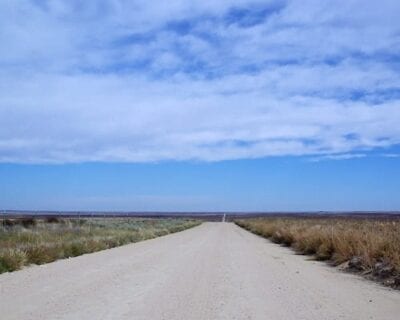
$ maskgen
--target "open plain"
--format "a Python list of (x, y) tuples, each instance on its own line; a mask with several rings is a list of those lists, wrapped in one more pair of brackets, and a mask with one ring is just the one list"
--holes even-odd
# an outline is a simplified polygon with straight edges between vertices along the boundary
[(377, 319), (381, 320), (398, 319), (400, 312), (400, 293), (356, 276), (340, 272), (320, 262), (307, 261), (307, 257), (296, 255), (290, 250), (248, 232), (231, 223), (203, 223), (202, 225), (185, 231), (142, 242), (59, 261), (41, 266), (32, 266), (18, 272), (0, 274), (0, 316), (2, 320), (88, 319), (133, 319), (137, 320), (152, 319), (272, 319), (276, 320), (307, 319)]

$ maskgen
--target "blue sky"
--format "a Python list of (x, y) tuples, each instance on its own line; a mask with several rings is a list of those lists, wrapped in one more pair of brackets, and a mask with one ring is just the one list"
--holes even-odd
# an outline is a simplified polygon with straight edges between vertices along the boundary
[(0, 201), (4, 207), (24, 209), (93, 210), (218, 211), (266, 211), (285, 210), (289, 211), (304, 210), (397, 210), (400, 206), (398, 191), (400, 187), (400, 169), (397, 159), (371, 156), (357, 159), (312, 162), (305, 158), (293, 157), (276, 157), (252, 160), (241, 160), (214, 162), (173, 162), (132, 164), (94, 163), (59, 165), (25, 165), (5, 164), (0, 167), (2, 182), (0, 186)]
[(375, 2), (358, 0), (319, 1), (313, 0), (230, 1), (193, 1), (173, 0), (166, 2), (109, 0), (99, 1), (0, 1), (0, 207), (13, 209), (156, 210), (389, 210), (400, 209), (398, 197), (400, 161), (400, 2), (392, 0)]

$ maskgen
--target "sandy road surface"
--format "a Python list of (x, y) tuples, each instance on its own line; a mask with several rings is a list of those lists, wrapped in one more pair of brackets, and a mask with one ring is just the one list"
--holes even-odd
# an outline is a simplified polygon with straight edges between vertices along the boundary
[(13, 273), (0, 275), (0, 319), (41, 319), (67, 319), (80, 320), (121, 319), (148, 320), (199, 319), (203, 320), (222, 319), (297, 319), (352, 319), (400, 319), (400, 293), (384, 288), (351, 275), (341, 273), (321, 263), (306, 261), (304, 257), (295, 255), (288, 249), (280, 247), (245, 231), (230, 223), (205, 223), (199, 227), (160, 238), (45, 265), (32, 267)]

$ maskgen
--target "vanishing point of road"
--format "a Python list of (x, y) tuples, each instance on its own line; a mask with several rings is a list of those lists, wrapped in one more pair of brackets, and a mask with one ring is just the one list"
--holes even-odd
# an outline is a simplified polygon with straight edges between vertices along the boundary
[(269, 319), (277, 320), (306, 319), (392, 320), (400, 318), (400, 292), (386, 288), (353, 275), (342, 273), (320, 262), (308, 261), (306, 257), (296, 255), (290, 250), (271, 243), (244, 230), (231, 223), (205, 223), (198, 227), (159, 238), (43, 265), (30, 267), (20, 271), (0, 275), (0, 319), (5, 320), (43, 320), (52, 319), (90, 320), (113, 319), (155, 320), (164, 319), (168, 320)]

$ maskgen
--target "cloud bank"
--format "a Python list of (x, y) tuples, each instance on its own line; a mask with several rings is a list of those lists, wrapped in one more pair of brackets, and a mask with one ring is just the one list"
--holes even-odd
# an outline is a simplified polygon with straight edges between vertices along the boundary
[(190, 160), (213, 161), (274, 156), (310, 156), (331, 159), (349, 158), (377, 150), (387, 153), (400, 142), (400, 3), (393, 0), (366, 3), (361, 0), (318, 1), (314, 0), (298, 1), (170, 1), (164, 4), (148, 1), (37, 1), (1, 1), (0, 9), (0, 162), (49, 163), (82, 162), (88, 161), (139, 162), (170, 160)]

